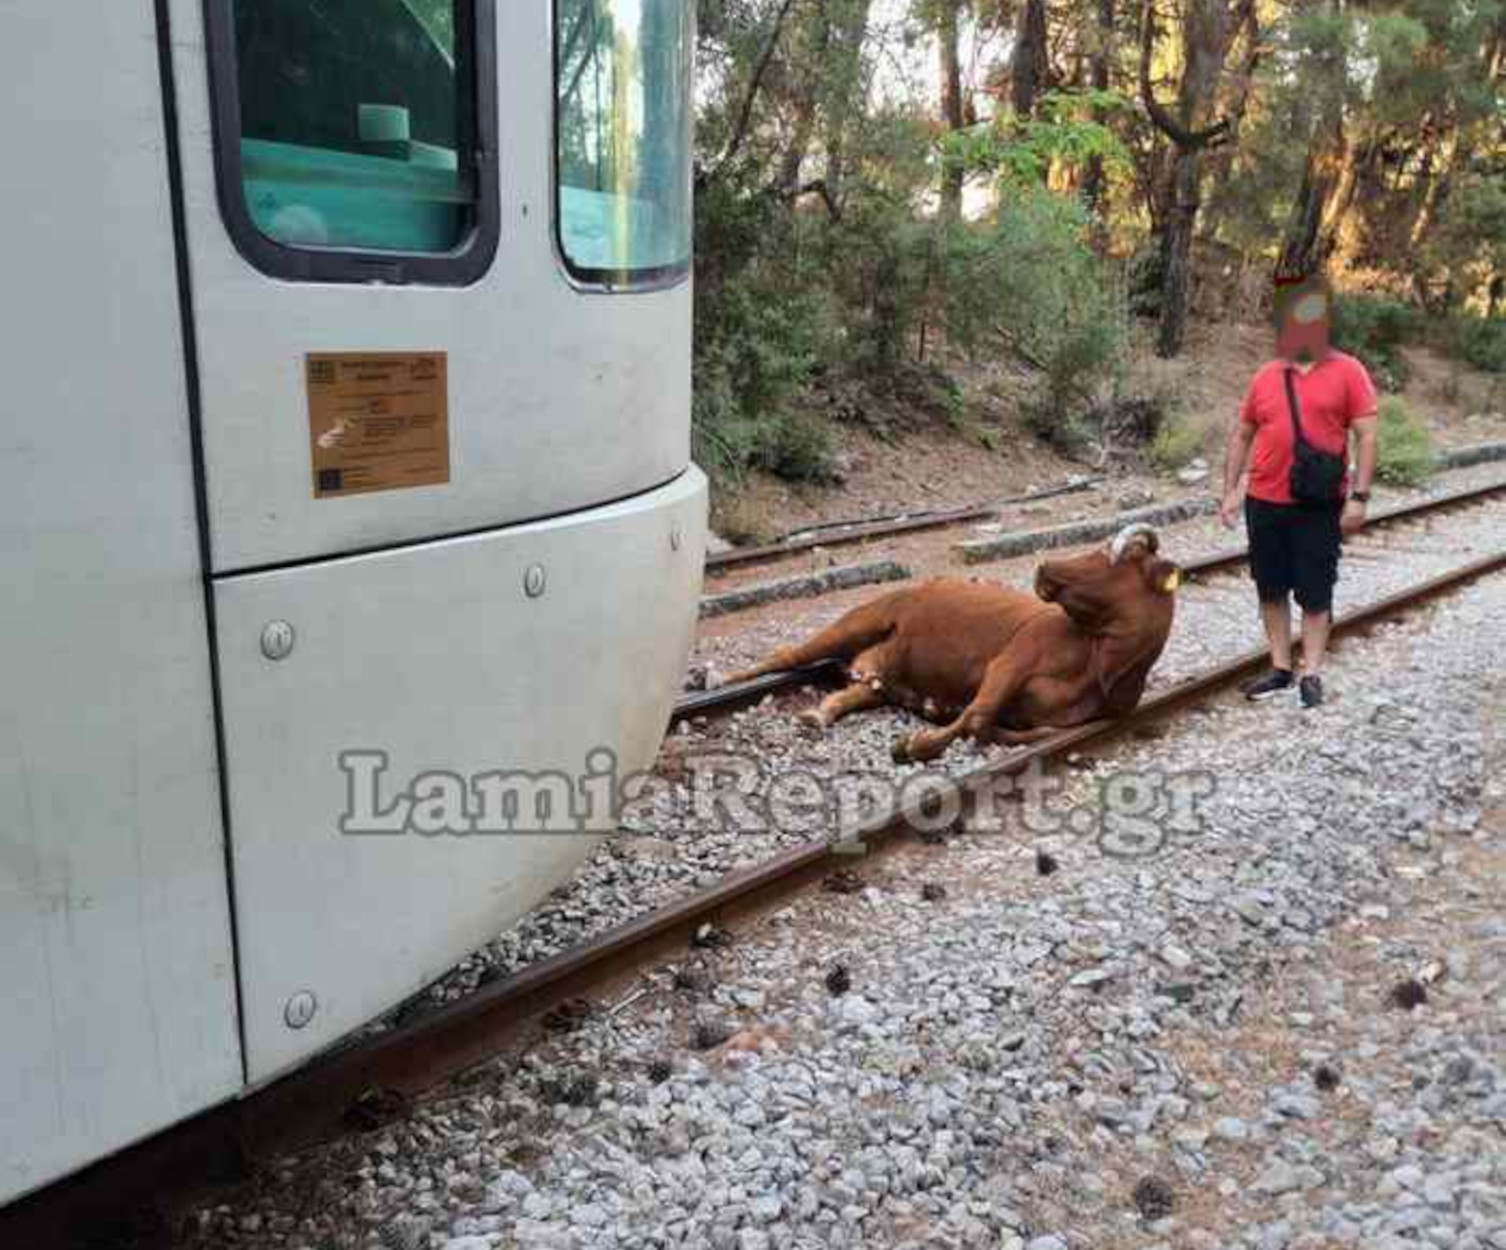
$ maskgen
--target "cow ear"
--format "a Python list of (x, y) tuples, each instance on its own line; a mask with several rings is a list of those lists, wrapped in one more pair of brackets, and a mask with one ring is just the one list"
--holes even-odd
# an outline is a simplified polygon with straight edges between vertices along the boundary
[(1181, 570), (1173, 563), (1159, 559), (1153, 559), (1145, 562), (1143, 569), (1147, 583), (1152, 589), (1162, 593), (1172, 594), (1180, 587), (1182, 576)]
[(1041, 599), (1047, 602), (1053, 602), (1059, 587), (1057, 580), (1048, 569), (1047, 562), (1042, 562), (1037, 568), (1034, 584), (1035, 593)]

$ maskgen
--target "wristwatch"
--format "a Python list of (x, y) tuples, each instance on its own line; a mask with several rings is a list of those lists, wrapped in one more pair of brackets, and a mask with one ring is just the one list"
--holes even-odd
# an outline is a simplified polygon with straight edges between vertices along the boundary
[(1370, 500), (1370, 492), (1354, 490), (1349, 492), (1348, 498), (1353, 501), (1367, 505)]

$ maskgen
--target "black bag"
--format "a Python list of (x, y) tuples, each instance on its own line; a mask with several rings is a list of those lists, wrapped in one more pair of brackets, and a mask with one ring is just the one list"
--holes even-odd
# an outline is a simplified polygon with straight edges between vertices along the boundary
[(1338, 503), (1342, 496), (1343, 481), (1347, 467), (1346, 456), (1323, 452), (1307, 441), (1302, 430), (1294, 381), (1294, 370), (1287, 368), (1284, 374), (1285, 387), (1294, 435), (1293, 460), (1289, 483), (1294, 502), (1310, 504)]

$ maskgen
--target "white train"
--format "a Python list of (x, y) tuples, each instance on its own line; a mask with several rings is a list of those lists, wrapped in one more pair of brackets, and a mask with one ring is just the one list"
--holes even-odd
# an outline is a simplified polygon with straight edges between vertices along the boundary
[[(6, 587), (0, 611), (0, 1204), (291, 1068), (421, 987), (534, 904), (592, 849), (592, 833), (510, 833), (506, 802), (466, 834), (439, 773), (461, 780), (638, 769), (652, 760), (688, 646), (704, 550), (705, 480), (689, 461), (691, 0), (156, 0), (69, 5), (0, 0), (0, 126), (6, 211), (0, 237), (0, 544)], [(611, 826), (604, 804), (576, 821), (587, 831)], [(381, 767), (377, 798), (355, 793)]]

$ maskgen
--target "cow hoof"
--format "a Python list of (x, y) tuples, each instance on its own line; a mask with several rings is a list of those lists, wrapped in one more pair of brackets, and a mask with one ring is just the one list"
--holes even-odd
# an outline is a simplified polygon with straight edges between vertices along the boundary
[(814, 734), (821, 734), (827, 727), (826, 722), (819, 711), (815, 709), (807, 709), (798, 713), (795, 718), (798, 728), (807, 733)]
[(911, 762), (908, 738), (901, 736), (895, 738), (891, 744), (891, 757), (894, 762), (901, 764)]

